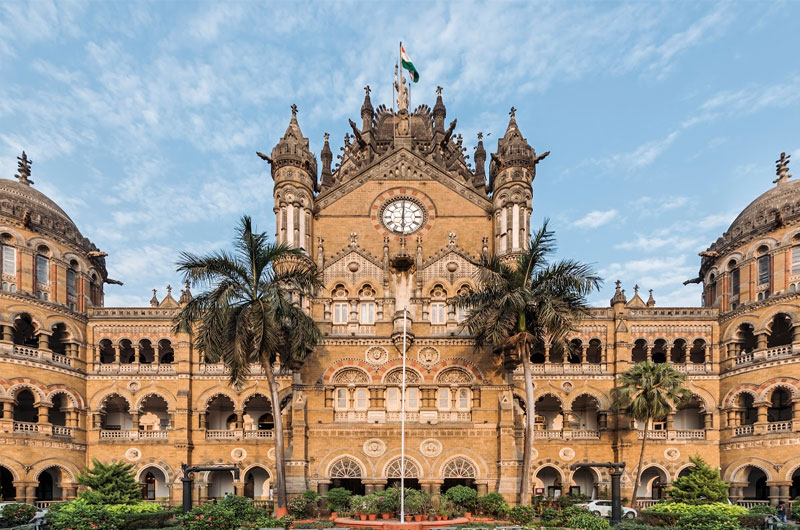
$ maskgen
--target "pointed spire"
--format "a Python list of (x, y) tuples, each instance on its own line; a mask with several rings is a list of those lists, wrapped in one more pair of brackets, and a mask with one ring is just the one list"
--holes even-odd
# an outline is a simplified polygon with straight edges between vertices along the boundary
[(437, 97), (436, 102), (433, 109), (434, 125), (436, 130), (444, 131), (444, 124), (446, 116), (446, 108), (443, 102), (442, 95), (442, 87), (438, 85), (436, 89)]
[(272, 164), (272, 174), (274, 179), (276, 170), (285, 166), (291, 166), (305, 170), (311, 178), (314, 191), (317, 187), (317, 162), (315, 156), (311, 153), (308, 139), (303, 136), (297, 119), (298, 107), (292, 103), (290, 122), (284, 135), (273, 149), (269, 157), (258, 154)]
[(364, 87), (365, 92), (365, 96), (364, 101), (361, 108), (362, 124), (362, 131), (366, 131), (371, 129), (374, 116), (374, 110), (371, 102), (370, 95), (371, 88), (368, 85)]
[(331, 168), (333, 155), (329, 143), (330, 134), (326, 132), (324, 135), (324, 144), (320, 156), (322, 162), (321, 181), (322, 187), (327, 187), (333, 185), (333, 180)]
[(478, 143), (475, 149), (474, 157), (475, 165), (475, 173), (473, 185), (476, 187), (481, 187), (485, 185), (485, 170), (486, 152), (482, 140), (483, 136), (483, 132), (478, 132), (477, 135), (478, 139)]
[[(627, 302), (626, 307), (635, 308), (642, 308), (647, 307), (645, 303), (641, 298), (639, 294), (639, 287), (637, 283), (634, 287), (634, 295), (631, 300)], [(623, 292), (624, 295), (624, 289)]]
[(646, 303), (647, 307), (654, 307), (656, 302), (653, 296), (653, 289), (649, 289), (649, 297)]
[(34, 183), (30, 178), (31, 174), (31, 164), (34, 162), (28, 158), (26, 152), (23, 150), (21, 157), (17, 157), (18, 163), (18, 172), (15, 176), (21, 184), (24, 184), (29, 186)]
[(627, 300), (624, 294), (624, 290), (621, 290), (621, 281), (618, 280), (615, 282), (616, 286), (615, 292), (611, 300), (611, 305), (613, 306), (618, 303), (626, 304)]
[(185, 289), (181, 291), (181, 296), (179, 302), (182, 305), (184, 305), (191, 301), (193, 297), (190, 290), (190, 282), (186, 279), (185, 285)]
[(153, 295), (150, 301), (151, 308), (152, 307), (156, 307), (159, 305), (159, 301), (157, 297), (157, 289), (152, 289)]
[(792, 175), (788, 173), (789, 167), (788, 168), (790, 156), (792, 155), (788, 155), (784, 152), (782, 152), (779, 159), (776, 162), (776, 175), (779, 177), (772, 182), (780, 185), (785, 184)]

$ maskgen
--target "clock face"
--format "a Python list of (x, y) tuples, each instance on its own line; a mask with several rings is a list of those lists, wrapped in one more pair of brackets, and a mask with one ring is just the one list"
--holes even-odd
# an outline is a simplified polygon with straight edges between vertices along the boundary
[(386, 204), (383, 209), (382, 214), (382, 221), (385, 227), (391, 232), (399, 234), (410, 234), (420, 229), (425, 221), (425, 214), (423, 209), (420, 205), (413, 201), (408, 199), (397, 199)]

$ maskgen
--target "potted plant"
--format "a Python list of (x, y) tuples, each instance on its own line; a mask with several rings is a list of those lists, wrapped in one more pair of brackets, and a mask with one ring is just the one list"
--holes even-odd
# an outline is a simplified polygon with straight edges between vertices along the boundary
[(377, 502), (377, 510), (381, 515), (382, 519), (387, 520), (391, 518), (392, 513), (393, 509), (391, 496), (389, 491), (382, 491), (376, 492)]
[(349, 501), (352, 494), (350, 491), (344, 488), (331, 488), (327, 494), (327, 507), (331, 513), (331, 517), (335, 519), (336, 517), (349, 509)]
[(364, 511), (368, 516), (368, 520), (373, 521), (377, 519), (378, 511), (378, 497), (374, 494), (370, 494), (363, 497), (363, 501)]
[(359, 495), (352, 495), (349, 500), (350, 508), (355, 516), (357, 516), (362, 520), (366, 520), (367, 516), (363, 509), (363, 496)]

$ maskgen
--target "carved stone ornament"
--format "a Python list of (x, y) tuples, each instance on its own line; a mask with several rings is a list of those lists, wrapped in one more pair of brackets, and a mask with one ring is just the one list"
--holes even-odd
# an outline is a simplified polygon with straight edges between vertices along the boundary
[(422, 441), (420, 445), (420, 452), (427, 457), (435, 457), (442, 453), (442, 446), (441, 442), (433, 438), (429, 438)]
[(369, 379), (366, 373), (361, 370), (354, 368), (345, 368), (336, 373), (333, 379), (333, 383), (338, 385), (361, 384), (369, 384)]
[(371, 364), (376, 365), (380, 365), (386, 363), (388, 360), (388, 351), (384, 348), (380, 346), (373, 346), (366, 350), (366, 361)]
[(441, 373), (437, 378), (437, 382), (444, 384), (469, 384), (473, 382), (472, 375), (460, 368), (448, 368)]
[(530, 452), (531, 454), (531, 459), (533, 459), (537, 458), (539, 454), (537, 449), (533, 448), (532, 448)]
[(267, 456), (269, 459), (274, 461), (275, 459), (275, 449), (274, 447), (270, 449), (269, 448), (267, 455)]
[(572, 391), (573, 387), (572, 383), (568, 381), (564, 381), (561, 386), (563, 391), (568, 394)]
[(677, 460), (680, 456), (681, 454), (679, 450), (674, 447), (670, 447), (664, 450), (664, 457), (668, 460), (673, 461)]
[(138, 461), (141, 457), (142, 456), (141, 451), (137, 448), (133, 448), (133, 447), (128, 449), (125, 453), (125, 455), (126, 459), (132, 462)]
[(348, 265), (348, 270), (353, 273), (357, 272), (360, 268), (360, 264), (359, 263), (355, 261), (351, 261)]
[[(402, 368), (396, 368), (391, 371), (385, 378), (386, 384), (394, 384), (401, 385), (403, 373), (402, 372)], [(406, 384), (417, 384), (421, 382), (420, 379), (419, 374), (413, 370), (406, 368)]]
[(559, 455), (560, 458), (565, 461), (569, 461), (575, 458), (575, 452), (572, 448), (568, 447), (565, 447), (560, 450)]
[(241, 448), (234, 448), (231, 452), (231, 458), (235, 461), (241, 461), (245, 459), (247, 455), (247, 453), (245, 449)]
[(386, 447), (385, 443), (381, 440), (376, 438), (372, 438), (364, 442), (363, 447), (364, 453), (371, 457), (378, 457), (383, 455), (386, 451)]
[(141, 387), (140, 383), (135, 381), (131, 381), (127, 386), (129, 391), (133, 394), (135, 394)]
[(435, 348), (431, 347), (424, 347), (419, 350), (418, 355), (418, 361), (422, 364), (429, 370), (440, 360), (440, 355), (439, 351)]

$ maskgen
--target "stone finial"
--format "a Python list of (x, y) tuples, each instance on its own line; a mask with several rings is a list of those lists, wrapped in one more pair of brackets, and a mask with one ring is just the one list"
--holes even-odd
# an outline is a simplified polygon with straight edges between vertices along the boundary
[(635, 295), (638, 295), (639, 289), (638, 283), (637, 285), (636, 283), (634, 287)]
[(513, 106), (510, 108), (509, 115), (511, 119), (515, 119), (515, 114), (517, 109)]
[(789, 167), (788, 168), (790, 156), (792, 155), (788, 155), (784, 152), (782, 152), (779, 159), (776, 162), (776, 175), (779, 177), (772, 182), (780, 185), (785, 183), (793, 176), (788, 173)]
[(296, 104), (292, 103), (291, 108), (292, 116), (296, 118), (297, 112), (298, 112), (298, 108)]
[(170, 284), (168, 284), (166, 288), (167, 290), (167, 296), (171, 296), (172, 290), (172, 288)]
[(181, 296), (179, 301), (181, 305), (185, 305), (187, 303), (192, 300), (193, 297), (190, 290), (190, 284), (189, 280), (186, 280), (185, 285), (185, 289), (181, 291)]
[(488, 237), (484, 236), (482, 239), (482, 253), (484, 254), (488, 254)]
[(157, 289), (152, 289), (153, 295), (150, 301), (151, 308), (152, 307), (156, 307), (159, 305), (159, 301), (157, 295)]
[(647, 307), (654, 307), (656, 302), (653, 296), (653, 289), (649, 289), (649, 297), (646, 303)]
[(448, 246), (454, 246), (456, 245), (457, 233), (453, 232), (449, 232), (448, 235)]
[(34, 162), (28, 158), (26, 152), (23, 150), (21, 157), (17, 157), (18, 163), (18, 172), (15, 176), (21, 184), (30, 185), (34, 183), (30, 178), (31, 174), (31, 164)]
[(349, 235), (350, 242), (349, 245), (352, 248), (357, 248), (358, 246), (358, 238), (359, 236), (357, 232), (351, 232)]
[(611, 300), (611, 304), (613, 307), (616, 303), (620, 303), (624, 304), (628, 302), (625, 296), (625, 291), (621, 289), (621, 281), (618, 280), (614, 283), (616, 284), (615, 292)]
[(366, 94), (364, 94), (368, 97), (370, 94), (371, 90), (368, 84), (364, 88)]
[(441, 86), (437, 86), (436, 89), (436, 94), (439, 96), (441, 96), (443, 88)]

